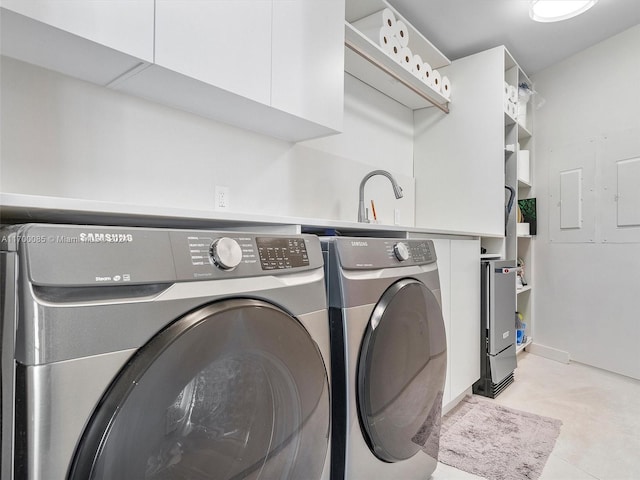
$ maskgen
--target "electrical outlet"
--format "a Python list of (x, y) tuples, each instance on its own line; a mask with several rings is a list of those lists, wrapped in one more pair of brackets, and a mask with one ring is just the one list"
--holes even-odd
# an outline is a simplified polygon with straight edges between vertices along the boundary
[(229, 210), (230, 206), (230, 197), (229, 188), (224, 186), (215, 186), (215, 210)]

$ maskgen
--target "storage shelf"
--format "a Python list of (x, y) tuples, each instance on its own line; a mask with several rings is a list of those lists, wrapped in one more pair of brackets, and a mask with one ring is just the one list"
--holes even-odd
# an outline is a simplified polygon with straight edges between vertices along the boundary
[(516, 345), (516, 353), (520, 353), (522, 351), (532, 343), (532, 338), (530, 337), (528, 337), (526, 342), (520, 345)]
[(346, 0), (345, 19), (350, 25), (363, 18), (387, 8), (391, 10), (397, 20), (401, 20), (407, 26), (409, 37), (409, 47), (414, 54), (419, 54), (424, 62), (429, 63), (432, 68), (436, 69), (450, 65), (451, 61), (420, 32), (414, 28), (412, 24), (404, 17), (391, 5), (385, 0)]
[(346, 0), (345, 41), (345, 71), (393, 99), (413, 110), (435, 106), (448, 114), (448, 99), (409, 72), (383, 51), (377, 43), (358, 30), (352, 23), (387, 8), (392, 11), (396, 19), (405, 23), (409, 37), (409, 47), (413, 54), (417, 54), (435, 70), (450, 65), (451, 61), (417, 30), (392, 6), (384, 0)]
[(480, 258), (483, 259), (497, 259), (501, 258), (501, 255), (498, 253), (487, 253), (483, 254), (480, 254)]
[(531, 183), (524, 181), (520, 179), (518, 179), (518, 187), (523, 188), (530, 188), (532, 187)]
[(505, 110), (504, 112), (504, 116), (505, 126), (509, 126), (514, 125), (516, 124), (516, 120), (508, 113)]
[(505, 110), (504, 115), (505, 126), (517, 125), (518, 129), (518, 140), (528, 139), (532, 137), (532, 134), (528, 128), (524, 126), (508, 113)]
[(526, 139), (531, 138), (532, 134), (528, 128), (519, 123), (518, 124), (518, 140)]
[(532, 287), (529, 285), (527, 285), (521, 288), (516, 288), (516, 294), (520, 294), (529, 291), (531, 291)]
[(345, 26), (345, 71), (412, 110), (434, 106), (440, 108), (443, 112), (448, 113), (448, 100), (443, 95), (431, 88), (400, 65), (367, 37), (346, 21)]

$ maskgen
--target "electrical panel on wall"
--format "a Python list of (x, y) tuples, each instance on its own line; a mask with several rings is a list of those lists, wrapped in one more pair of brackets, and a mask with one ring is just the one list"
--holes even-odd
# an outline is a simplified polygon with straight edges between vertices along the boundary
[(550, 154), (549, 185), (549, 221), (550, 241), (555, 242), (582, 243), (640, 243), (640, 152), (640, 128), (612, 132), (597, 138), (593, 138), (551, 149)]
[(636, 128), (609, 133), (600, 139), (598, 160), (602, 182), (601, 191), (601, 216), (599, 225), (603, 242), (640, 242), (640, 176), (640, 129)]
[(595, 185), (596, 143), (593, 139), (550, 149), (549, 194), (549, 226), (550, 240), (554, 242), (587, 243), (596, 241), (595, 220), (596, 214)]

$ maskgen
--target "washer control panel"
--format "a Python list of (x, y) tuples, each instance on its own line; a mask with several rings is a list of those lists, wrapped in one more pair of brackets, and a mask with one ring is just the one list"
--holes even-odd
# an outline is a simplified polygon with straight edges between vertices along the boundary
[(296, 269), (322, 268), (322, 259), (317, 237), (306, 235), (268, 235), (230, 232), (202, 231), (172, 231), (170, 235), (177, 274), (179, 279), (209, 279), (280, 274), (285, 274)]
[(309, 264), (309, 257), (304, 239), (299, 237), (256, 237), (256, 242), (261, 266), (263, 270), (274, 270), (308, 266)]
[(232, 230), (197, 230), (45, 224), (28, 224), (2, 228), (1, 251), (18, 251), (18, 257), (25, 262), (28, 281), (40, 286), (76, 286), (157, 284), (181, 281), (227, 279), (294, 274), (301, 271), (323, 268), (323, 259), (319, 239), (316, 235), (257, 232), (240, 232)]
[(435, 249), (432, 242), (428, 241), (420, 240), (412, 241), (408, 244), (410, 255), (414, 262), (419, 263), (429, 263), (435, 260)]

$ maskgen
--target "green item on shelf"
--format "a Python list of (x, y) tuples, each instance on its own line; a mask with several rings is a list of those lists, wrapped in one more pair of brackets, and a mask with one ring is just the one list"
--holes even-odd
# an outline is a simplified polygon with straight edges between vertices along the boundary
[(518, 199), (518, 207), (522, 214), (523, 219), (522, 221), (530, 224), (529, 231), (530, 235), (537, 235), (537, 225), (536, 202), (536, 198)]

